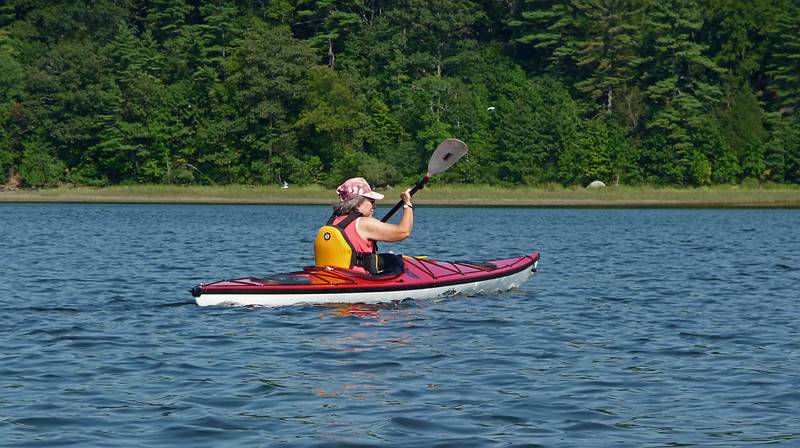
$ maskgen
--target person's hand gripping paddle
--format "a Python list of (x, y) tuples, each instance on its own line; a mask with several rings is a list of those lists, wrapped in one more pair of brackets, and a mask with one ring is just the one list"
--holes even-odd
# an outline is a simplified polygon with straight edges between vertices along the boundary
[[(466, 144), (460, 140), (456, 139), (448, 139), (440, 143), (434, 152), (429, 162), (426, 174), (415, 185), (410, 191), (411, 197), (419, 190), (423, 188), (434, 175), (441, 173), (447, 170), (465, 155), (469, 152)], [(380, 221), (387, 222), (403, 205), (403, 201), (401, 199)]]

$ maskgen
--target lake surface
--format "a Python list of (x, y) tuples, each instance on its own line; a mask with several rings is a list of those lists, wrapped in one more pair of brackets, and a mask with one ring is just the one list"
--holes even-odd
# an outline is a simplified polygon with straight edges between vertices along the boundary
[(196, 307), (188, 290), (198, 282), (292, 270), (310, 263), (312, 238), (328, 216), (327, 207), (279, 206), (0, 204), (0, 445), (15, 447), (109, 447), (142, 446), (242, 447), (291, 446), (552, 446), (800, 446), (800, 210), (435, 208), (417, 207), (415, 232), (407, 242), (381, 245), (383, 251), (450, 259), (492, 259), (540, 250), (539, 273), (522, 289), (497, 294), (371, 306), (300, 306), (280, 308)]

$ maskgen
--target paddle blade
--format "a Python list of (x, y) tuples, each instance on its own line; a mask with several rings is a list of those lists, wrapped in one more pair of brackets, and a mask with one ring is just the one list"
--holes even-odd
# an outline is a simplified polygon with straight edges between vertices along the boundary
[(460, 140), (456, 139), (447, 139), (438, 145), (428, 164), (428, 175), (432, 176), (445, 171), (468, 153), (468, 148), (466, 144)]

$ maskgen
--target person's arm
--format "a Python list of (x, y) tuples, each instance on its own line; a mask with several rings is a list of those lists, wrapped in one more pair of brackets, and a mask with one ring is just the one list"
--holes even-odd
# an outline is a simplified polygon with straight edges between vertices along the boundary
[(402, 218), (398, 224), (393, 224), (385, 223), (373, 217), (365, 217), (358, 220), (357, 231), (363, 238), (377, 241), (388, 242), (396, 242), (404, 240), (411, 234), (413, 227), (413, 211), (409, 189), (400, 194), (404, 204)]

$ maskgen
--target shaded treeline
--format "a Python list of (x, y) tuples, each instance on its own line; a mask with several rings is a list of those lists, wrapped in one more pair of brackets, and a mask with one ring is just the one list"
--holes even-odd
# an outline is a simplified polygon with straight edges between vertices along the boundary
[(29, 185), (147, 183), (333, 183), (358, 174), (379, 185), (408, 181), (423, 172), (430, 152), (441, 139), (455, 135), (470, 143), (471, 155), (442, 177), (447, 181), (497, 184), (582, 183), (596, 179), (608, 182), (695, 185), (749, 181), (800, 183), (800, 0), (251, 0), (247, 1), (99, 0), (0, 0), (0, 176), (22, 177)]

